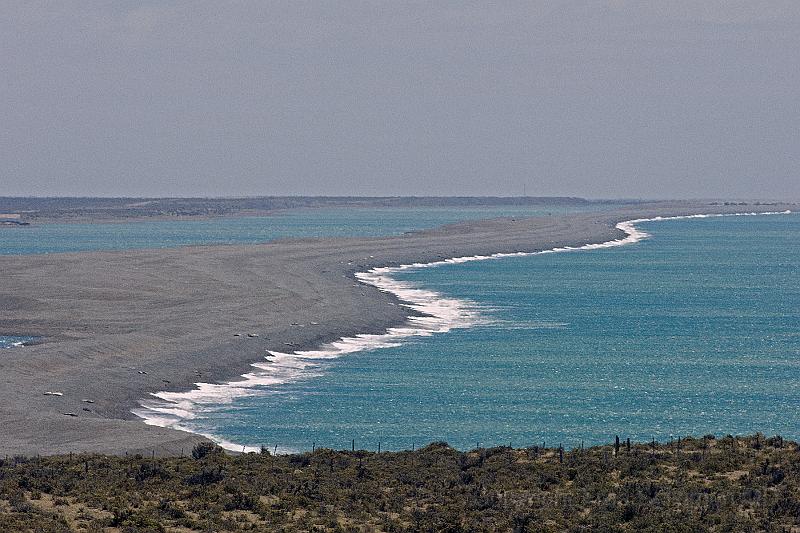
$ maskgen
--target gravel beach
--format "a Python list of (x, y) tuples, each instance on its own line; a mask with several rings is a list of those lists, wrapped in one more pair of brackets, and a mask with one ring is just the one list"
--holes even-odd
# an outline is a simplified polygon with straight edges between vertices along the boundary
[(204, 437), (145, 424), (130, 411), (152, 392), (188, 390), (197, 382), (226, 382), (242, 375), (269, 350), (286, 351), (311, 348), (347, 335), (382, 332), (405, 321), (408, 311), (393, 296), (356, 281), (352, 274), (375, 267), (469, 255), (538, 250), (606, 241), (624, 236), (614, 225), (621, 221), (645, 217), (707, 213), (784, 211), (797, 209), (792, 205), (724, 205), (699, 202), (661, 202), (639, 204), (611, 211), (526, 219), (500, 219), (462, 223), (395, 237), (339, 239), (287, 240), (248, 246), (192, 246), (169, 249), (17, 256), (0, 256), (0, 334), (35, 336), (39, 344), (0, 351), (0, 454), (54, 454), (85, 451), (120, 454), (139, 453), (166, 455), (186, 453)]

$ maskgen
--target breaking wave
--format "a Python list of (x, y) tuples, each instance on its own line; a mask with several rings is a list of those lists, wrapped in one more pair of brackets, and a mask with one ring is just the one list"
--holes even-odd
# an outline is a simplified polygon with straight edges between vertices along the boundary
[[(196, 383), (194, 389), (181, 392), (155, 392), (150, 398), (140, 401), (140, 407), (131, 411), (147, 424), (192, 432), (212, 439), (225, 448), (236, 451), (258, 451), (256, 448), (230, 442), (207, 432), (193, 421), (202, 418), (203, 413), (231, 403), (235, 399), (264, 393), (264, 387), (305, 380), (319, 375), (324, 371), (322, 362), (356, 352), (398, 346), (412, 338), (429, 336), (459, 328), (467, 328), (490, 323), (481, 313), (482, 309), (475, 302), (448, 297), (440, 293), (423, 288), (414, 283), (395, 279), (392, 274), (404, 271), (477, 261), (616, 247), (636, 243), (651, 236), (635, 226), (643, 222), (714, 217), (789, 214), (790, 210), (779, 212), (754, 213), (703, 214), (635, 219), (618, 223), (615, 228), (624, 231), (625, 237), (600, 243), (560, 247), (533, 252), (519, 252), (466, 256), (425, 263), (414, 263), (391, 267), (378, 267), (354, 275), (358, 280), (395, 296), (407, 307), (419, 314), (409, 317), (404, 325), (388, 329), (384, 334), (363, 334), (342, 338), (313, 350), (289, 352), (267, 351), (263, 360), (252, 364), (254, 371), (245, 374), (238, 380), (219, 384), (211, 383)], [(565, 327), (567, 324), (539, 324), (538, 327)], [(279, 448), (278, 452), (294, 451)]]

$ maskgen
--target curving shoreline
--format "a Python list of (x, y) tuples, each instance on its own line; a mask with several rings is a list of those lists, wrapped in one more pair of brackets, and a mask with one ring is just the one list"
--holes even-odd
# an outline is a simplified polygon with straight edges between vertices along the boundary
[(355, 273), (354, 277), (361, 282), (393, 295), (406, 307), (422, 315), (409, 317), (406, 323), (399, 327), (389, 328), (384, 334), (364, 334), (342, 338), (313, 350), (288, 352), (269, 351), (264, 361), (251, 364), (256, 370), (243, 375), (242, 379), (220, 384), (198, 383), (193, 390), (174, 393), (164, 392), (152, 393), (156, 400), (142, 400), (141, 408), (132, 410), (148, 424), (194, 432), (209, 438), (225, 448), (234, 451), (259, 451), (256, 447), (231, 442), (218, 435), (193, 430), (186, 422), (191, 420), (208, 405), (217, 406), (241, 397), (258, 394), (256, 388), (261, 385), (273, 385), (315, 377), (315, 361), (336, 358), (355, 352), (397, 346), (412, 337), (427, 336), (460, 328), (467, 328), (483, 323), (479, 311), (472, 302), (449, 297), (409, 282), (396, 280), (391, 275), (400, 271), (479, 261), (617, 247), (637, 243), (651, 236), (635, 225), (644, 222), (717, 217), (790, 214), (791, 210), (767, 212), (706, 213), (702, 214), (634, 219), (617, 223), (615, 227), (625, 233), (624, 237), (600, 243), (590, 243), (582, 246), (555, 248), (532, 252), (518, 252), (456, 257), (427, 263), (412, 263), (391, 267), (374, 267), (368, 271)]
[[(174, 454), (202, 438), (179, 431), (144, 424), (131, 413), (141, 399), (159, 390), (172, 394), (193, 389), (196, 382), (224, 383), (245, 374), (266, 350), (281, 353), (289, 343), (294, 351), (307, 351), (342, 338), (360, 334), (379, 335), (406, 322), (409, 314), (395, 295), (356, 282), (356, 274), (383, 265), (394, 267), (421, 261), (431, 263), (455, 257), (542, 252), (548, 249), (578, 247), (587, 242), (603, 243), (623, 238), (620, 221), (669, 216), (695, 216), (713, 211), (740, 212), (743, 206), (661, 202), (607, 212), (521, 220), (506, 219), (466, 223), (398, 237), (371, 239), (326, 239), (247, 246), (190, 247), (185, 249), (69, 254), (53, 257), (0, 257), (0, 268), (11, 273), (0, 292), (0, 332), (23, 332), (45, 336), (44, 343), (16, 350), (0, 362), (3, 383), (0, 393), (0, 419), (10, 431), (0, 441), (0, 453), (59, 453), (84, 450), (111, 453), (153, 449), (162, 454)], [(43, 397), (42, 389), (64, 392), (62, 397)], [(233, 333), (259, 332), (260, 338), (233, 337)], [(776, 210), (776, 206), (760, 206), (760, 212)]]

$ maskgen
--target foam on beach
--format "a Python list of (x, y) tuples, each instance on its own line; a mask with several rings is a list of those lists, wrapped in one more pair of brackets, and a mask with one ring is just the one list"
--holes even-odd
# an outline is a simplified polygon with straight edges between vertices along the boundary
[(312, 378), (324, 372), (324, 361), (338, 358), (351, 353), (397, 346), (414, 337), (423, 337), (460, 328), (467, 328), (490, 323), (476, 304), (467, 300), (451, 298), (413, 283), (396, 279), (393, 274), (404, 271), (477, 261), (609, 248), (633, 244), (649, 237), (648, 233), (638, 228), (636, 224), (657, 221), (714, 217), (788, 214), (792, 211), (756, 213), (703, 214), (635, 219), (618, 223), (615, 227), (625, 233), (624, 237), (600, 243), (560, 247), (540, 251), (503, 253), (457, 257), (428, 263), (414, 263), (391, 267), (378, 267), (354, 275), (358, 280), (395, 296), (418, 315), (409, 317), (404, 325), (392, 328), (381, 334), (362, 334), (343, 338), (313, 350), (301, 350), (290, 352), (268, 351), (263, 360), (253, 364), (253, 371), (243, 375), (239, 380), (219, 384), (211, 383), (196, 383), (194, 389), (182, 392), (158, 392), (139, 403), (141, 407), (132, 411), (148, 424), (193, 432), (210, 438), (225, 448), (235, 451), (257, 451), (257, 449), (230, 442), (201, 430), (196, 422), (203, 418), (203, 413), (222, 408), (239, 398), (270, 393), (270, 388), (283, 384)]
[(412, 283), (393, 279), (381, 269), (356, 275), (360, 281), (378, 286), (382, 290), (393, 293), (409, 308), (417, 312), (421, 316), (410, 316), (403, 326), (389, 328), (384, 334), (362, 334), (342, 338), (313, 350), (300, 350), (292, 352), (267, 351), (264, 360), (252, 364), (254, 370), (243, 375), (242, 379), (221, 384), (209, 383), (196, 383), (193, 390), (182, 392), (158, 392), (140, 402), (141, 408), (132, 411), (148, 424), (193, 432), (211, 438), (223, 447), (235, 451), (242, 451), (243, 447), (200, 431), (193, 422), (203, 417), (203, 412), (221, 408), (239, 398), (268, 393), (266, 388), (315, 377), (323, 373), (323, 362), (356, 352), (398, 346), (411, 337), (424, 337), (458, 328), (467, 328), (487, 322), (475, 304), (465, 300), (447, 297), (437, 292), (421, 288)]

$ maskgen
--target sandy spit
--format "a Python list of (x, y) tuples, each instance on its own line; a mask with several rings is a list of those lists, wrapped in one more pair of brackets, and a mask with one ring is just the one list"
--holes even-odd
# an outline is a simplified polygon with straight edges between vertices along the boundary
[(629, 219), (707, 213), (776, 211), (797, 208), (792, 205), (728, 206), (697, 202), (657, 202), (598, 213), (522, 219), (501, 219), (463, 223), (395, 237), (301, 240), (242, 246), (197, 246), (168, 249), (0, 257), (0, 334), (41, 336), (41, 344), (1, 351), (0, 363), (0, 455), (80, 452), (186, 454), (202, 437), (179, 431), (146, 425), (130, 412), (151, 392), (189, 390), (195, 382), (225, 382), (249, 371), (251, 363), (261, 360), (266, 350), (309, 349), (339, 338), (360, 333), (380, 333), (405, 321), (408, 312), (390, 295), (356, 281), (353, 275), (373, 267), (433, 261), (451, 257), (537, 250), (608, 241), (625, 235), (614, 224)]

